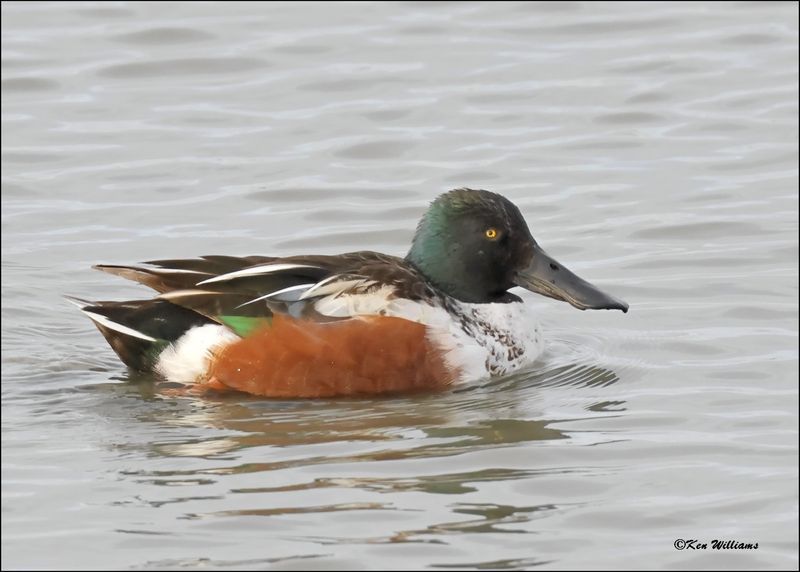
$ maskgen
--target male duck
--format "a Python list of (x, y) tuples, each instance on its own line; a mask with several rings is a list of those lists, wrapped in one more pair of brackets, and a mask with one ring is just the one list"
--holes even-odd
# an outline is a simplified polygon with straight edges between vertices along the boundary
[(97, 265), (97, 269), (145, 284), (160, 293), (155, 299), (124, 302), (91, 302), (76, 300), (126, 365), (137, 370), (154, 372), (168, 380), (193, 384), (194, 389), (236, 390), (263, 396), (287, 398), (375, 394), (435, 388), (511, 372), (531, 363), (542, 352), (542, 334), (520, 298), (507, 290), (515, 286), (568, 302), (579, 309), (629, 309), (626, 303), (604, 293), (557, 263), (538, 246), (518, 208), (503, 196), (484, 190), (457, 189), (437, 197), (420, 221), (410, 250), (405, 259), (366, 250), (344, 254), (279, 257), (204, 256), (198, 259), (150, 261), (146, 266)]

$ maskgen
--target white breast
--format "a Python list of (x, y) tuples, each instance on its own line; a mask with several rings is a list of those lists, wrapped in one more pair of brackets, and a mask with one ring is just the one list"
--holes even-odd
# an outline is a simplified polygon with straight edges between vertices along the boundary
[(509, 373), (532, 363), (538, 358), (544, 348), (544, 339), (538, 322), (529, 307), (522, 302), (513, 302), (506, 304), (461, 304), (462, 310), (467, 318), (467, 324), (464, 328), (470, 338), (475, 340), (485, 353), (486, 358), (483, 365), (484, 377), (488, 375), (492, 377)]

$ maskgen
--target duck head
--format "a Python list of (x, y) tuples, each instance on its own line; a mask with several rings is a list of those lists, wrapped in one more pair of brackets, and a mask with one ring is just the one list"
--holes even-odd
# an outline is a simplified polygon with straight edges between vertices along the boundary
[(617, 309), (627, 313), (628, 304), (604, 292), (576, 275), (546, 253), (533, 238), (521, 213), (515, 205), (501, 195), (483, 190), (457, 189), (441, 195), (432, 203), (418, 225), (411, 247), (406, 259), (443, 292), (463, 302), (483, 303), (519, 301), (518, 297), (508, 291), (511, 287), (519, 286), (539, 294), (567, 302), (579, 309)]

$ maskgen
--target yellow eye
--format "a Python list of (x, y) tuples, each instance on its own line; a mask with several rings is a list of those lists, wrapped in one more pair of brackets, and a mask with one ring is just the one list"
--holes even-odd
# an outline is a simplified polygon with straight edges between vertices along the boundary
[(496, 239), (498, 235), (498, 231), (494, 228), (490, 228), (485, 231), (485, 236), (489, 239)]

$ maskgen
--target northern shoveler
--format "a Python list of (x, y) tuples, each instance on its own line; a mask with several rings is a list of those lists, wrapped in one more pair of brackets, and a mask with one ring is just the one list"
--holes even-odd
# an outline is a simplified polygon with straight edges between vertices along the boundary
[(277, 257), (204, 256), (196, 259), (156, 260), (141, 266), (97, 265), (97, 269), (145, 284), (160, 293), (154, 299), (123, 302), (91, 302), (75, 299), (126, 365), (136, 370), (153, 372), (170, 381), (186, 383), (197, 389), (236, 390), (262, 396), (288, 398), (376, 394), (434, 388), (504, 374), (530, 364), (541, 352), (544, 343), (538, 326), (520, 298), (508, 290), (516, 286), (567, 302), (580, 309), (617, 309), (627, 312), (628, 305), (590, 285), (550, 257), (534, 240), (519, 209), (506, 198), (485, 190), (455, 189), (436, 198), (422, 218), (405, 259), (366, 250), (344, 254)]

